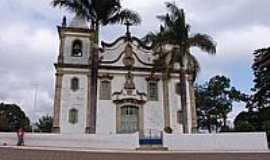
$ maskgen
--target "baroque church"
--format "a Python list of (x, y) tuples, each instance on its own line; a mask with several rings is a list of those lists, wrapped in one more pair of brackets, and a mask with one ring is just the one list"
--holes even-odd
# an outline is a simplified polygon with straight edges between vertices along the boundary
[(56, 75), (55, 87), (53, 127), (55, 133), (72, 134), (126, 134), (138, 132), (141, 133), (148, 131), (167, 131), (177, 134), (183, 134), (183, 124), (182, 115), (186, 114), (187, 117), (186, 125), (189, 133), (195, 132), (197, 125), (192, 75), (186, 75), (187, 106), (186, 113), (183, 113), (181, 106), (181, 99), (179, 89), (179, 73), (177, 72), (171, 74), (169, 81), (165, 84), (161, 72), (157, 72), (153, 73), (153, 62), (156, 58), (152, 47), (146, 45), (138, 38), (132, 36), (127, 25), (127, 33), (110, 43), (105, 42), (101, 42), (101, 46), (97, 47), (95, 43), (95, 35), (93, 30), (88, 26), (86, 21), (80, 18), (75, 16), (69, 24), (64, 21), (62, 26), (58, 26), (58, 30), (60, 42), (59, 53), (57, 63), (55, 63)]

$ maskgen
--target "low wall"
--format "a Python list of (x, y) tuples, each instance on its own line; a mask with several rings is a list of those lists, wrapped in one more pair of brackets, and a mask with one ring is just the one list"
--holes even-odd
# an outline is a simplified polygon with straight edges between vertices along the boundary
[(267, 151), (268, 149), (266, 135), (265, 133), (223, 133), (221, 134), (196, 134), (178, 135), (164, 134), (164, 147), (168, 147), (171, 150), (194, 151), (250, 151), (254, 152), (259, 151)]
[[(183, 134), (179, 135), (169, 134), (164, 134), (163, 139), (163, 146), (173, 151), (198, 151), (202, 152), (217, 151), (242, 151), (247, 152), (268, 151), (267, 141), (265, 133), (228, 133), (224, 134)], [(69, 134), (37, 134), (25, 133), (25, 146), (52, 147), (63, 147), (97, 149), (106, 149), (129, 150), (134, 150), (139, 147), (139, 133), (131, 134), (103, 135), (97, 135), (81, 134), (77, 135)], [(0, 145), (3, 145), (3, 143), (7, 143), (7, 145), (12, 146), (16, 145), (17, 140), (16, 133), (0, 133)]]
[[(77, 147), (81, 148), (102, 149), (132, 149), (132, 150), (139, 147), (139, 137), (137, 133), (133, 134), (110, 135), (93, 135), (81, 134), (77, 135), (73, 134), (36, 134), (26, 133), (25, 136), (25, 145), (27, 146), (31, 146), (54, 147)], [(16, 133), (0, 133), (0, 145), (4, 144), (2, 143), (7, 143), (7, 145), (12, 145), (10, 146), (16, 145), (17, 141), (17, 138)]]

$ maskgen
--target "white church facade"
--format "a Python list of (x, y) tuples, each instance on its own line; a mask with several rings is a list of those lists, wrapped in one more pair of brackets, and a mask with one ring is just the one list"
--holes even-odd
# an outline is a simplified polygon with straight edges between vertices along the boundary
[[(175, 134), (179, 134), (183, 133), (181, 101), (179, 90), (179, 72), (175, 71), (167, 83), (165, 83), (161, 71), (153, 72), (154, 51), (151, 47), (144, 45), (140, 39), (131, 36), (129, 32), (111, 43), (102, 42), (101, 47), (97, 48), (94, 42), (94, 31), (90, 29), (85, 21), (75, 16), (69, 25), (58, 26), (60, 41), (60, 46), (58, 60), (55, 66), (56, 70), (56, 74), (54, 106), (54, 132), (78, 134), (117, 134), (143, 132), (151, 130), (156, 131), (170, 130)], [(194, 98), (193, 84), (191, 75), (186, 75), (187, 79), (187, 110), (186, 112), (188, 133), (192, 133), (196, 127), (196, 112)]]
[[(171, 150), (177, 153), (191, 151), (192, 153), (203, 152), (256, 152), (269, 152), (265, 133), (238, 133), (196, 134), (196, 112), (194, 100), (193, 80), (192, 75), (186, 74), (186, 90), (187, 94), (186, 103), (186, 114), (181, 107), (181, 98), (179, 88), (179, 71), (174, 71), (170, 76), (169, 81), (165, 80), (162, 72), (158, 70), (153, 73), (154, 49), (143, 44), (140, 39), (131, 36), (128, 29), (126, 34), (111, 43), (102, 42), (101, 47), (97, 47), (95, 40), (95, 34), (93, 30), (89, 29), (86, 22), (78, 18), (74, 18), (69, 25), (63, 24), (58, 27), (60, 42), (58, 59), (55, 64), (56, 72), (53, 123), (53, 129), (54, 133), (27, 133), (25, 136), (25, 144), (29, 147), (46, 147), (70, 149), (99, 150), (123, 151), (146, 150)], [(17, 135), (14, 133), (0, 133), (0, 144), (5, 143), (12, 146), (17, 144)], [(187, 118), (183, 118), (185, 113)]]

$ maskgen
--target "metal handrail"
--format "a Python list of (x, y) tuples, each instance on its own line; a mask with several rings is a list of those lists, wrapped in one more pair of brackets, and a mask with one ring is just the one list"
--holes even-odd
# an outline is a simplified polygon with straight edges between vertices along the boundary
[(140, 139), (147, 139), (145, 138), (150, 139), (163, 139), (163, 132), (159, 130), (153, 129), (147, 129), (140, 132)]

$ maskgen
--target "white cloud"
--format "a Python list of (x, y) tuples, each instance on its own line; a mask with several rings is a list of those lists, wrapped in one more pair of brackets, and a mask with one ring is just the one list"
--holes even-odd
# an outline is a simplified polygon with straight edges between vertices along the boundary
[(259, 26), (250, 26), (233, 30), (228, 30), (216, 33), (215, 38), (218, 43), (216, 56), (209, 56), (200, 53), (202, 52), (198, 50), (194, 50), (194, 52), (200, 61), (202, 66), (202, 71), (199, 79), (205, 81), (211, 77), (218, 74), (222, 74), (227, 76), (232, 79), (233, 82), (236, 86), (245, 91), (249, 91), (252, 86), (253, 79), (251, 67), (253, 62), (253, 54), (254, 50), (268, 46), (270, 43), (270, 39), (264, 38), (270, 36), (270, 27), (257, 25)]
[[(1, 84), (6, 84), (0, 86), (0, 101), (19, 104), (28, 115), (36, 120), (41, 113), (51, 113), (52, 109), (52, 95), (54, 75), (53, 64), (56, 59), (57, 54), (58, 42), (57, 32), (42, 27), (33, 29), (30, 24), (25, 23), (25, 24), (15, 22), (7, 28), (3, 28), (0, 32), (1, 37), (0, 41), (2, 46), (0, 50), (2, 57), (0, 60), (0, 70), (1, 76), (0, 80)], [(34, 97), (34, 92), (35, 88), (34, 84), (39, 84), (38, 97), (35, 110), (33, 109)]]
[(255, 49), (265, 47), (269, 45), (270, 43), (270, 39), (265, 38), (270, 36), (270, 27), (265, 26), (261, 26), (257, 25), (259, 26), (253, 26), (241, 28), (237, 30), (233, 30), (231, 31), (229, 30), (222, 32), (217, 33), (216, 37), (218, 42), (220, 42), (218, 48), (218, 49), (221, 53), (223, 57), (223, 59), (226, 58), (232, 60), (237, 59), (241, 59), (247, 57), (253, 57), (249, 55), (251, 55)]

